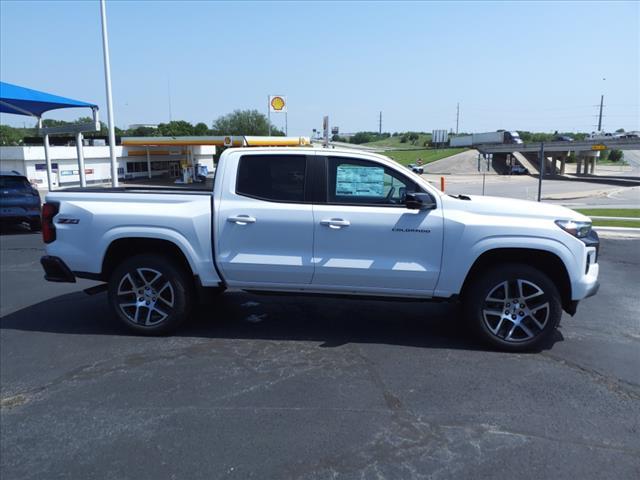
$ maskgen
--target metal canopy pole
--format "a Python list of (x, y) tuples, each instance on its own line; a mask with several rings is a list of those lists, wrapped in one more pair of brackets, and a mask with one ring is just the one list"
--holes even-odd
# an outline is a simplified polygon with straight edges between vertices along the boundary
[(109, 135), (109, 145), (111, 165), (112, 187), (118, 187), (118, 171), (115, 153), (115, 128), (113, 110), (111, 79), (108, 39), (106, 16), (106, 9), (105, 0), (100, 1), (101, 12), (102, 34), (105, 77), (107, 104)]
[(536, 201), (540, 202), (541, 200), (542, 176), (543, 178), (545, 168), (544, 155), (544, 142), (541, 142), (540, 146), (539, 157), (539, 171), (538, 194), (538, 200)]
[(47, 133), (44, 137), (44, 146), (47, 174), (48, 190), (53, 192), (53, 181), (52, 176), (53, 176), (51, 160), (49, 140), (49, 136)]
[(148, 178), (150, 179), (152, 178), (151, 169), (151, 164), (149, 147), (146, 147), (146, 152), (147, 166)]
[(80, 183), (81, 187), (86, 187), (85, 165), (83, 151), (83, 136), (81, 132), (76, 133), (76, 144), (77, 150), (78, 164)]
[[(44, 150), (46, 166), (48, 187), (48, 190), (51, 191), (53, 190), (52, 174), (52, 169), (50, 153), (49, 136), (47, 133), (43, 137)], [(42, 118), (38, 116), (38, 129), (42, 129)]]

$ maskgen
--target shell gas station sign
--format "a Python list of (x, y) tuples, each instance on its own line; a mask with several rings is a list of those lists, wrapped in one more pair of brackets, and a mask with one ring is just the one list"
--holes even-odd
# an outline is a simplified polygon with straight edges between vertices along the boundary
[(269, 111), (275, 113), (281, 113), (287, 111), (287, 104), (285, 96), (275, 95), (269, 95)]

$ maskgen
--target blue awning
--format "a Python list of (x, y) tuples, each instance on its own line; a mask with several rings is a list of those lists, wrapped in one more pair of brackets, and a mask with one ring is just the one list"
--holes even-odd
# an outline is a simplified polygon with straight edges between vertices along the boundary
[(0, 113), (7, 113), (32, 116), (41, 117), (44, 112), (51, 110), (65, 108), (79, 108), (83, 107), (92, 108), (98, 108), (97, 105), (88, 103), (22, 87), (4, 82), (0, 82)]

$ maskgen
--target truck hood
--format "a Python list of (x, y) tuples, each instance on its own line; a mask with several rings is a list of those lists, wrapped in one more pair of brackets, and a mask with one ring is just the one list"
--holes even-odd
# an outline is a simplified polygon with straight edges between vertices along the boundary
[(578, 221), (590, 221), (590, 218), (575, 211), (559, 205), (501, 197), (465, 195), (470, 200), (464, 200), (456, 197), (446, 196), (442, 196), (445, 209), (448, 207), (480, 214), (495, 216), (506, 216), (524, 218), (540, 218), (556, 220), (563, 219)]

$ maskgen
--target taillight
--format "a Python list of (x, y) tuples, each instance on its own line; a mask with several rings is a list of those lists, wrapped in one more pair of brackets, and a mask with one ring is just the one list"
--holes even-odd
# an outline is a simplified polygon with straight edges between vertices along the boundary
[(56, 230), (53, 221), (54, 216), (58, 213), (59, 209), (59, 203), (45, 203), (42, 208), (42, 235), (44, 243), (50, 243), (56, 240)]

